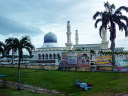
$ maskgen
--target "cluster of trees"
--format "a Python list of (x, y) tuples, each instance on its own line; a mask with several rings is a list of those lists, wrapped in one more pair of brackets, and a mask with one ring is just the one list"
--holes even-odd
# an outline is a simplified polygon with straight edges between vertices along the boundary
[[(128, 52), (120, 51), (118, 53), (118, 51), (114, 53), (116, 56), (128, 55)], [(112, 52), (110, 51), (105, 51), (107, 52), (103, 51), (99, 51), (98, 54), (105, 55), (105, 56), (108, 55), (112, 55)]]
[[(23, 36), (21, 40), (20, 40), (17, 38), (12, 38), (14, 37), (6, 39), (5, 42), (6, 43), (4, 43), (0, 41), (0, 51), (1, 57), (0, 58), (6, 57), (7, 58), (12, 58), (12, 65), (13, 63), (13, 59), (15, 58), (19, 58), (19, 51), (20, 53), (19, 49), (22, 50), (21, 53), (21, 59), (26, 58), (31, 58), (32, 56), (32, 51), (34, 48), (35, 47), (31, 44), (30, 37), (29, 36), (25, 36), (24, 38)], [(26, 49), (29, 53), (29, 55), (23, 55), (23, 49)], [(13, 54), (16, 52), (18, 52), (18, 54), (16, 55)], [(11, 50), (12, 54), (11, 55), (9, 54)], [(27, 43), (27, 45), (24, 44)]]
[(13, 64), (14, 52), (16, 52), (17, 50), (18, 54), (18, 59), (19, 57), (18, 62), (18, 90), (20, 90), (20, 64), (21, 60), (23, 57), (23, 49), (25, 49), (29, 52), (30, 58), (32, 56), (32, 52), (34, 49), (34, 45), (31, 44), (31, 41), (29, 36), (25, 36), (20, 39), (16, 38), (9, 38), (5, 40), (5, 43), (1, 42), (0, 43), (0, 53), (2, 53), (2, 57), (4, 57), (9, 56), (9, 52), (12, 51), (12, 62)]
[[(107, 30), (108, 29), (110, 33), (111, 48), (110, 46), (112, 53), (112, 63), (114, 67), (115, 64), (115, 46), (116, 30), (116, 25), (118, 25), (119, 30), (123, 31), (124, 30), (126, 38), (128, 35), (128, 28), (127, 30), (128, 24), (128, 17), (124, 15), (123, 15), (122, 11), (128, 12), (128, 7), (124, 6), (119, 7), (116, 11), (115, 9), (115, 5), (114, 4), (110, 4), (107, 2), (104, 3), (105, 11), (101, 11), (101, 12), (98, 11), (94, 14), (93, 19), (96, 20), (95, 25), (96, 29), (97, 27), (97, 25), (100, 21), (101, 23), (101, 25), (99, 29), (99, 33), (102, 39), (102, 29), (105, 28)], [(99, 17), (101, 18), (96, 18)]]
[[(20, 56), (16, 55), (12, 56), (13, 55), (7, 55), (4, 57), (9, 58), (18, 58)], [(27, 55), (23, 55), (22, 58), (32, 58), (33, 56), (34, 55), (31, 56)], [(3, 58), (2, 55), (0, 58)]]

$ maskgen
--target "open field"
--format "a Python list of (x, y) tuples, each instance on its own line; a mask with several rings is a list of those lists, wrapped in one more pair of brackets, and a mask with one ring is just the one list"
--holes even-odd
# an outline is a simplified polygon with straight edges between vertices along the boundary
[[(62, 71), (49, 71), (30, 69), (21, 69), (21, 83), (24, 84), (40, 87), (49, 89), (50, 90), (56, 90), (63, 93), (64, 94), (68, 93), (71, 96), (87, 96), (85, 95), (92, 96), (102, 96), (106, 95), (119, 93), (123, 92), (127, 92), (128, 90), (128, 73), (120, 73), (96, 72), (80, 72)], [(4, 78), (9, 81), (17, 82), (17, 77), (18, 73), (17, 68), (4, 68), (0, 67), (0, 74), (7, 75), (9, 76)], [(75, 81), (75, 79), (79, 79), (77, 80), (88, 83), (93, 83), (93, 88), (88, 90), (89, 91), (84, 91), (80, 88), (78, 88), (74, 85)], [(7, 95), (5, 96), (9, 96), (11, 95)], [(31, 96), (36, 96), (34, 95), (33, 95)], [(0, 93), (2, 92), (1, 90)], [(9, 92), (11, 92), (10, 90)]]

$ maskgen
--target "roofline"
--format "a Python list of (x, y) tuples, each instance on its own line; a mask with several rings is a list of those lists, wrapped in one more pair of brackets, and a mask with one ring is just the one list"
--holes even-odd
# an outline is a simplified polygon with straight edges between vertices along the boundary
[(84, 44), (72, 45), (74, 46), (85, 45), (103, 45), (100, 43), (96, 44)]

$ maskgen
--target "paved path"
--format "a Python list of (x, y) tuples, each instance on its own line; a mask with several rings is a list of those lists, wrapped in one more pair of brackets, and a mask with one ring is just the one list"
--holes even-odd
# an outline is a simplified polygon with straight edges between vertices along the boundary
[(121, 93), (117, 93), (109, 96), (128, 96), (128, 92), (123, 92)]
[[(35, 87), (30, 85), (26, 85), (20, 84), (21, 89), (24, 89), (29, 90), (36, 93), (50, 94), (62, 94), (60, 92), (53, 90), (48, 90), (43, 88)], [(17, 88), (18, 84), (13, 82), (6, 81), (7, 85), (7, 86)], [(0, 84), (4, 83), (2, 82), (4, 81), (0, 80)]]

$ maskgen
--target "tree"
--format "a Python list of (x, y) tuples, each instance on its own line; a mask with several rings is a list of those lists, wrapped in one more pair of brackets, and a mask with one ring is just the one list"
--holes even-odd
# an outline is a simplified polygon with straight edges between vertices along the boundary
[(18, 51), (17, 50), (16, 44), (17, 42), (16, 43), (17, 39), (18, 38), (9, 38), (5, 40), (5, 41), (7, 48), (7, 50), (8, 54), (11, 50), (12, 52), (12, 63), (13, 65), (14, 56), (14, 52)]
[(93, 50), (90, 50), (91, 59), (93, 58), (91, 57), (97, 53)]
[(34, 49), (34, 45), (31, 44), (31, 41), (29, 36), (24, 36), (26, 37), (22, 37), (20, 40), (16, 38), (16, 45), (18, 52), (19, 57), (18, 70), (18, 90), (20, 90), (20, 64), (21, 60), (23, 57), (23, 49), (26, 49), (29, 53), (30, 56), (32, 56), (32, 52)]
[(101, 50), (97, 52), (99, 53), (98, 54), (101, 56), (103, 55), (103, 51)]
[(2, 55), (3, 58), (5, 56), (6, 46), (3, 42), (0, 41), (0, 52)]
[[(101, 33), (103, 28), (105, 28), (105, 30), (109, 29), (110, 33), (111, 48), (110, 46), (110, 48), (112, 52), (112, 64), (114, 67), (115, 63), (115, 56), (114, 54), (115, 50), (115, 46), (116, 30), (116, 25), (118, 25), (119, 30), (125, 31), (125, 37), (127, 37), (128, 35), (127, 27), (128, 25), (128, 17), (127, 17), (124, 15), (123, 15), (121, 11), (123, 10), (127, 12), (128, 12), (128, 7), (123, 6), (119, 7), (116, 11), (115, 9), (115, 5), (113, 3), (112, 5), (107, 2), (103, 4), (105, 5), (104, 6), (106, 10), (104, 12), (100, 12), (98, 11), (94, 14), (93, 19), (94, 19), (96, 20), (95, 25), (96, 29), (97, 28), (97, 24), (100, 22), (102, 23), (99, 29), (99, 33), (101, 38), (102, 38)], [(97, 17), (101, 17), (99, 18), (97, 20)]]
[(75, 51), (83, 51), (80, 49), (75, 49)]

